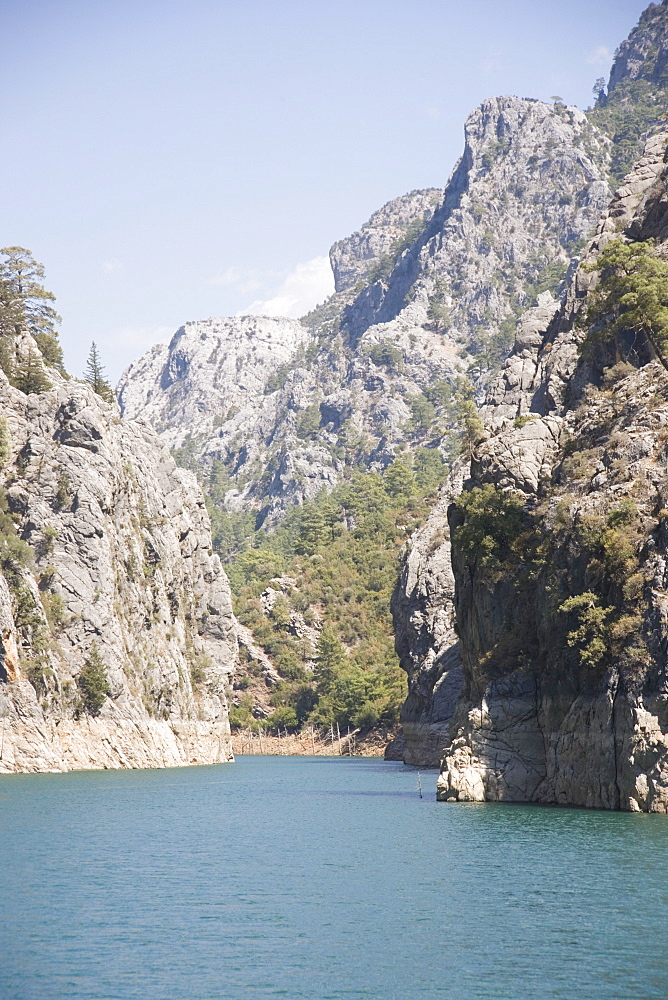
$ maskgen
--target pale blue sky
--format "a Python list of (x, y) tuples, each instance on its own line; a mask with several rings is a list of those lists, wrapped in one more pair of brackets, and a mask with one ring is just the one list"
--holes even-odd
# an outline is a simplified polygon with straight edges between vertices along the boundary
[(43, 262), (63, 320), (61, 337), (69, 370), (80, 374), (92, 339), (96, 339), (113, 380), (132, 359), (187, 320), (230, 314), (262, 301), (324, 295), (321, 263), (331, 243), (357, 228), (385, 201), (415, 188), (443, 185), (461, 149), (463, 119), (483, 98), (501, 93), (547, 99), (558, 93), (569, 103), (587, 107), (595, 77), (608, 75), (612, 54), (647, 4), (642, 0), (476, 0), (339, 0), (334, 4), (310, 0), (0, 0), (2, 129), (2, 245), (25, 245)]

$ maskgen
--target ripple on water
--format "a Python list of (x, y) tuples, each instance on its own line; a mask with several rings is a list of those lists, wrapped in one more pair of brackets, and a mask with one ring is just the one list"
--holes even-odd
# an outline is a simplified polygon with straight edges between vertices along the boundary
[[(504, 805), (446, 805), (418, 796), (416, 771), (391, 763), (354, 759), (245, 757), (233, 765), (169, 770), (10, 776), (0, 779), (0, 835), (2, 840), (0, 997), (12, 1000), (238, 1000), (279, 997), (314, 1000), (408, 1000), (431, 997), (458, 1000), (552, 1000), (649, 1000), (668, 996), (668, 818)], [(425, 791), (436, 776), (422, 772)]]

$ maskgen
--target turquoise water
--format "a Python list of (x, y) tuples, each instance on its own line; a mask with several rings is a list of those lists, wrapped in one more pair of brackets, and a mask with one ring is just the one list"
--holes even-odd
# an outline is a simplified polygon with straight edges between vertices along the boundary
[(280, 997), (317, 1000), (409, 1000), (415, 998), (633, 1000), (668, 996), (668, 817), (494, 805), (446, 805), (433, 801), (434, 773), (422, 773), (425, 798), (418, 798), (415, 771), (391, 763), (341, 758), (244, 757), (233, 765), (169, 770), (13, 776), (0, 778), (0, 997), (4, 1000), (233, 1000)]

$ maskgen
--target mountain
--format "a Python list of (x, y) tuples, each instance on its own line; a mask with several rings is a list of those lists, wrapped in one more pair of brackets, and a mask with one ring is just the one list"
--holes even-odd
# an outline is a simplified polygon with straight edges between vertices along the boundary
[(125, 372), (118, 388), (123, 415), (148, 420), (171, 446), (185, 447), (206, 473), (215, 461), (222, 462), (232, 480), (223, 507), (257, 511), (260, 523), (275, 524), (293, 503), (314, 498), (323, 486), (329, 489), (357, 465), (379, 471), (389, 466), (401, 450), (438, 446), (449, 421), (442, 405), (424, 395), (438, 382), (451, 382), (474, 362), (477, 377), (484, 379), (509, 349), (516, 317), (544, 289), (558, 290), (571, 263), (608, 200), (609, 141), (578, 109), (509, 97), (487, 100), (466, 122), (464, 152), (444, 190), (417, 191), (387, 204), (357, 233), (333, 246), (330, 254), (338, 287), (335, 295), (301, 322), (251, 317), (186, 324), (167, 347), (155, 347)]
[(212, 554), (210, 528), (203, 497), (193, 474), (177, 468), (165, 446), (149, 428), (120, 418), (116, 402), (106, 403), (87, 385), (44, 363), (36, 340), (25, 331), (18, 336), (2, 333), (2, 359), (5, 370), (39, 373), (22, 391), (0, 370), (0, 448), (3, 484), (0, 496), (0, 772), (105, 767), (141, 767), (213, 762), (231, 758), (226, 694), (237, 662), (237, 641), (228, 582), (217, 556)]
[[(665, 5), (651, 6), (617, 54), (610, 81), (589, 112), (513, 96), (485, 100), (466, 121), (464, 152), (443, 189), (415, 191), (384, 206), (356, 233), (331, 247), (335, 294), (299, 322), (255, 316), (187, 324), (165, 348), (156, 348), (125, 372), (118, 391), (124, 414), (149, 421), (206, 488), (216, 544), (229, 566), (244, 631), (244, 661), (234, 698), (235, 722), (254, 725), (266, 715), (284, 724), (393, 724), (399, 688), (385, 602), (393, 555), (416, 527), (393, 606), (397, 652), (408, 677), (408, 696), (402, 714), (404, 734), (389, 751), (412, 762), (437, 764), (447, 746), (477, 761), (481, 750), (469, 732), (470, 699), (488, 690), (476, 664), (496, 655), (497, 632), (515, 608), (484, 601), (488, 580), (467, 591), (463, 582), (472, 567), (449, 547), (450, 518), (461, 504), (465, 513), (492, 489), (503, 515), (523, 524), (530, 511), (512, 498), (519, 488), (537, 504), (562, 446), (563, 386), (585, 377), (577, 366), (574, 301), (584, 297), (586, 271), (576, 271), (584, 248), (593, 262), (592, 235), (610, 200), (611, 188), (647, 136), (661, 128), (663, 101), (662, 45), (666, 26)], [(638, 206), (634, 198), (656, 179), (656, 148), (619, 189), (606, 225), (621, 225)], [(568, 349), (560, 341), (539, 402), (524, 399), (542, 378), (533, 353), (552, 349), (544, 334), (554, 321), (572, 327)], [(546, 771), (540, 790), (504, 779), (495, 778), (501, 797), (563, 796)], [(424, 526), (432, 494), (448, 466), (451, 472)], [(574, 584), (564, 589), (562, 605), (582, 599)], [(612, 605), (596, 605), (587, 614), (612, 619)], [(621, 805), (608, 791), (585, 801)], [(521, 662), (535, 675), (530, 642)], [(478, 461), (497, 471), (476, 480)], [(483, 458), (481, 430), (496, 450)], [(576, 781), (563, 795), (583, 798)], [(508, 662), (517, 650), (506, 637)], [(505, 480), (495, 463), (513, 469)], [(522, 605), (528, 625), (537, 615)], [(494, 545), (483, 532), (481, 546)]]
[[(444, 189), (419, 190), (385, 204), (358, 232), (331, 247), (336, 290), (333, 296), (301, 321), (261, 317), (240, 317), (185, 324), (168, 345), (155, 347), (126, 370), (118, 388), (123, 416), (150, 422), (183, 465), (196, 472), (207, 492), (215, 546), (227, 562), (241, 626), (242, 664), (233, 695), (233, 722), (240, 725), (380, 726), (393, 733), (405, 688), (394, 647), (389, 607), (399, 549), (429, 509), (427, 500), (460, 447), (460, 437), (475, 410), (471, 397), (482, 389), (508, 351), (517, 315), (539, 295), (557, 293), (610, 195), (606, 180), (611, 144), (577, 109), (506, 97), (486, 101), (466, 122), (464, 152)], [(332, 628), (331, 668), (322, 673), (319, 636)]]
[(614, 183), (620, 183), (642, 151), (645, 136), (652, 130), (664, 124), (668, 116), (668, 5), (665, 1), (660, 4), (650, 4), (642, 14), (637, 25), (617, 50), (606, 90), (602, 79), (596, 82), (599, 92), (594, 108), (588, 112), (589, 119), (613, 140), (611, 175)]
[[(581, 341), (598, 343), (601, 318), (586, 337), (582, 331), (596, 300), (595, 262), (607, 243), (619, 236), (644, 252), (654, 253), (650, 239), (665, 240), (661, 219), (666, 192), (663, 69), (668, 43), (668, 10), (652, 4), (616, 55), (608, 87), (589, 116), (613, 136), (613, 173), (635, 153), (643, 130), (649, 132), (645, 152), (617, 192), (559, 309), (546, 295), (518, 323), (513, 350), (489, 388), (481, 414), (485, 432), (470, 462), (462, 460), (452, 471), (426, 524), (412, 537), (393, 603), (397, 648), (409, 678), (409, 694), (402, 712), (404, 736), (389, 752), (412, 763), (444, 765), (439, 794), (444, 798), (473, 797), (565, 802), (604, 807), (666, 811), (666, 718), (660, 693), (665, 685), (661, 654), (661, 578), (648, 590), (654, 559), (661, 560), (662, 539), (655, 518), (662, 443), (646, 426), (662, 419), (651, 401), (661, 396), (664, 373), (647, 338), (635, 333), (611, 352), (599, 345), (581, 354)], [(467, 517), (476, 519), (486, 545), (497, 550), (490, 507), (515, 517), (514, 498), (520, 504), (525, 575), (477, 554), (459, 549), (456, 530), (467, 539)], [(506, 539), (500, 545), (509, 560), (512, 544)]]
[[(609, 254), (621, 246), (663, 262), (668, 234), (668, 131), (650, 138), (644, 155), (615, 196), (559, 309), (534, 310), (520, 323), (513, 351), (490, 389), (483, 415), (486, 429), (469, 466), (455, 470), (425, 526), (414, 537), (394, 603), (397, 638), (411, 691), (403, 712), (408, 761), (433, 764), (441, 756), (440, 799), (536, 801), (651, 812), (668, 812), (668, 679), (665, 662), (667, 589), (665, 515), (665, 428), (668, 417), (668, 377), (650, 336), (625, 324), (621, 288), (602, 306), (597, 265), (610, 282)], [(668, 295), (668, 264), (660, 269)]]

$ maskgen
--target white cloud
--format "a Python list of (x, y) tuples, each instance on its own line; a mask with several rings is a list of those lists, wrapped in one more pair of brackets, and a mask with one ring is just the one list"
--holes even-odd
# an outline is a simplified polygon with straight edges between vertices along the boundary
[(612, 53), (606, 46), (600, 45), (588, 53), (586, 59), (587, 63), (594, 66), (607, 67), (611, 64), (612, 58)]
[(323, 256), (298, 264), (287, 275), (273, 296), (264, 300), (256, 299), (245, 308), (238, 311), (236, 315), (265, 315), (298, 318), (328, 297), (334, 290), (334, 282), (328, 257)]
[(103, 262), (101, 265), (101, 270), (106, 273), (114, 273), (119, 271), (124, 268), (124, 264), (116, 258), (112, 258)]
[(242, 293), (248, 293), (256, 291), (262, 287), (262, 283), (260, 275), (257, 270), (231, 266), (220, 272), (210, 279), (210, 284), (214, 286), (228, 287), (233, 288)]

